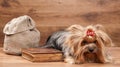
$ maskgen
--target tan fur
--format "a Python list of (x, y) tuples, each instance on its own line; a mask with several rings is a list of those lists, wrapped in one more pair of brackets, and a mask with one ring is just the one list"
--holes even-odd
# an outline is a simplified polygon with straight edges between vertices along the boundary
[[(97, 62), (104, 63), (111, 62), (111, 58), (109, 58), (109, 56), (106, 51), (105, 48), (107, 46), (113, 46), (112, 40), (110, 38), (104, 31), (104, 29), (102, 25), (92, 25), (85, 27), (83, 27), (79, 25), (73, 25), (69, 27), (70, 28), (65, 29), (71, 33), (71, 35), (69, 35), (66, 39), (65, 43), (64, 44), (68, 46), (70, 49), (70, 53), (73, 55), (69, 56), (69, 62), (68, 59), (66, 60), (65, 61), (65, 62), (76, 63), (80, 64), (78, 63), (93, 62)], [(97, 49), (100, 49), (95, 53), (89, 53), (87, 52), (88, 46), (97, 47)], [(88, 29), (92, 29), (95, 33), (95, 36), (91, 37), (86, 36), (86, 32)], [(83, 41), (85, 41), (89, 43), (88, 45), (84, 45)], [(65, 57), (65, 60), (66, 58), (68, 57)], [(88, 60), (93, 60), (91, 61)]]

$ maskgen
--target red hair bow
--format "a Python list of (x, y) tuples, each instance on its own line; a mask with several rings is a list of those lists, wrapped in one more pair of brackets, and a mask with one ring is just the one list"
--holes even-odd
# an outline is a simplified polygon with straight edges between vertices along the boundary
[(87, 36), (95, 36), (95, 32), (91, 29), (88, 29), (87, 32)]

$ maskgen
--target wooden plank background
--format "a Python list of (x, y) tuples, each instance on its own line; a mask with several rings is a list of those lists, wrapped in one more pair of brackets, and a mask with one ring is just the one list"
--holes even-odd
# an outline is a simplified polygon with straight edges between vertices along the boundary
[[(114, 43), (116, 46), (120, 46), (119, 42), (120, 42), (120, 6), (120, 0), (0, 0), (0, 44), (4, 44), (3, 43), (4, 35), (2, 31), (6, 23), (12, 19), (12, 18), (17, 17), (23, 15), (29, 15), (36, 21), (36, 25), (37, 27), (41, 32), (41, 40), (40, 44), (44, 44), (45, 41), (48, 35), (52, 34), (51, 33), (60, 29), (63, 29), (70, 25), (75, 24), (79, 24), (85, 26), (91, 24), (102, 24), (106, 28), (107, 32), (112, 39)], [(0, 45), (1, 46), (3, 45)]]

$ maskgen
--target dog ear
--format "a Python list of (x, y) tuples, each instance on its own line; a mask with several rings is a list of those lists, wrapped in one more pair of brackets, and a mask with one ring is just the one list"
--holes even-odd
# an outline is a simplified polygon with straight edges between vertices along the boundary
[(73, 32), (83, 31), (84, 28), (80, 25), (72, 25), (65, 30)]
[(96, 33), (98, 33), (98, 35), (102, 40), (106, 47), (107, 46), (113, 46), (113, 44), (111, 38), (104, 32), (106, 31), (104, 27), (102, 25), (98, 24), (94, 26), (96, 29)]
[(26, 15), (22, 16), (21, 16), (17, 18), (15, 18), (6, 24), (3, 31), (4, 33), (10, 35), (10, 34), (14, 34), (20, 32), (27, 31), (25, 30), (33, 29), (35, 27), (35, 23), (32, 19), (32, 18)]
[(100, 37), (103, 42), (105, 46), (114, 46), (110, 37), (104, 32), (99, 30), (98, 32), (97, 30), (98, 37)]
[(80, 49), (81, 44), (84, 39), (83, 40), (83, 35), (81, 34), (72, 34), (68, 36), (65, 41), (64, 44), (68, 46), (66, 47), (69, 47), (70, 48), (72, 53), (76, 53), (76, 51)]

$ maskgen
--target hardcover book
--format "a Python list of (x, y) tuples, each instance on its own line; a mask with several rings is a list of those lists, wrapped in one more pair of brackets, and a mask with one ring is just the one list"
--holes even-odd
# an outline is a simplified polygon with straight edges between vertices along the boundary
[(25, 48), (27, 49), (22, 49), (22, 57), (30, 61), (35, 62), (52, 62), (59, 61), (63, 61), (63, 56), (61, 51), (55, 49), (47, 48)]

